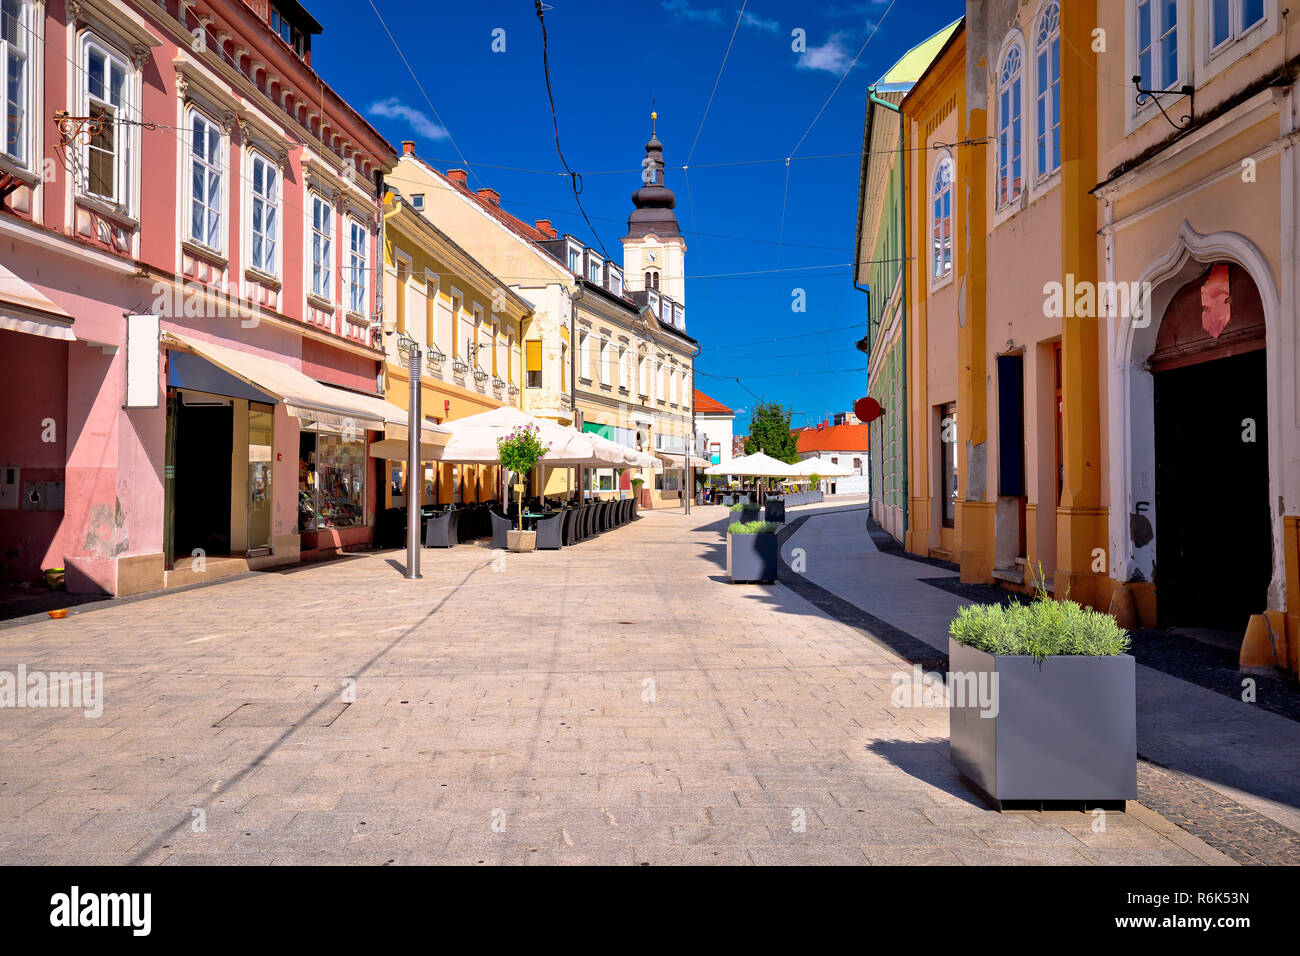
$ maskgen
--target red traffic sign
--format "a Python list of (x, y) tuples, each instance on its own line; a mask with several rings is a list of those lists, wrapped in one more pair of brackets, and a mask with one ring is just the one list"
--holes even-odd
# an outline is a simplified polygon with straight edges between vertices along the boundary
[(884, 415), (884, 409), (876, 399), (869, 397), (865, 397), (856, 401), (854, 405), (854, 413), (861, 422), (869, 423)]

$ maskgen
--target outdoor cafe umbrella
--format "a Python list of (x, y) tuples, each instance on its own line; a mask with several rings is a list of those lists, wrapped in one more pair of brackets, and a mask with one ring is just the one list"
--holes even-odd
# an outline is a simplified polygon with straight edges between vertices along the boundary
[(499, 464), (498, 439), (507, 436), (519, 428), (530, 425), (537, 429), (539, 442), (548, 449), (544, 459), (545, 465), (567, 467), (588, 464), (594, 459), (607, 464), (622, 465), (607, 451), (600, 453), (586, 435), (551, 420), (536, 418), (509, 406), (503, 406), (489, 411), (443, 423), (451, 436), (436, 458), (441, 461), (469, 464)]
[(710, 476), (729, 475), (740, 477), (781, 477), (786, 478), (795, 476), (796, 472), (787, 464), (760, 452), (734, 459), (728, 462), (712, 466), (705, 470), (705, 474)]
[(764, 477), (791, 477), (797, 474), (790, 465), (773, 458), (762, 452), (752, 454), (706, 468), (705, 474), (711, 476)]

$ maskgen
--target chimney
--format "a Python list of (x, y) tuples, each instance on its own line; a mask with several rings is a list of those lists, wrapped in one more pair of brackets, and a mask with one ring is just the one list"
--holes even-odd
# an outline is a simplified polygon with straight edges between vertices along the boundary
[(477, 195), (482, 199), (496, 206), (500, 206), (500, 195), (496, 190), (486, 187), (477, 190)]
[(449, 180), (462, 188), (467, 188), (467, 172), (462, 169), (452, 169), (447, 171), (446, 175)]
[(415, 156), (415, 142), (412, 140), (403, 140), (401, 143), (403, 156)]
[(557, 234), (550, 219), (537, 219), (535, 225), (536, 229), (548, 238), (555, 238)]

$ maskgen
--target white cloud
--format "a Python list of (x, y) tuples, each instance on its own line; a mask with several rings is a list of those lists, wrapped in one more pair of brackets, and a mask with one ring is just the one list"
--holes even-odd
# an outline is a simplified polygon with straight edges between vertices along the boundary
[(752, 27), (769, 32), (774, 33), (780, 32), (780, 24), (775, 20), (764, 19), (750, 12), (746, 11), (743, 15), (741, 23), (745, 26)]
[(824, 71), (838, 74), (842, 74), (853, 60), (853, 52), (848, 45), (850, 35), (846, 32), (838, 31), (831, 34), (826, 43), (818, 47), (809, 47), (806, 52), (798, 56), (796, 64), (798, 69)]
[(715, 8), (707, 8), (693, 7), (688, 0), (663, 0), (662, 4), (663, 8), (673, 14), (675, 18), (682, 20), (719, 24), (723, 23), (720, 10)]
[(406, 104), (395, 96), (372, 103), (369, 108), (369, 112), (378, 116), (402, 121), (411, 127), (413, 131), (421, 136), (432, 139), (445, 139), (448, 135), (445, 129), (422, 112)]

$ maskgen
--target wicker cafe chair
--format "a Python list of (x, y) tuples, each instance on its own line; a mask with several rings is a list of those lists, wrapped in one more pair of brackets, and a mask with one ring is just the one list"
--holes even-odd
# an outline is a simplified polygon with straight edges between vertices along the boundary
[(508, 546), (507, 533), (513, 526), (509, 519), (493, 511), (489, 511), (491, 527), (492, 548), (505, 550)]
[(536, 549), (560, 549), (562, 545), (561, 536), (565, 512), (561, 512), (549, 517), (537, 519)]
[(449, 548), (455, 544), (453, 511), (432, 514), (426, 522), (424, 543), (426, 547), (436, 547)]

